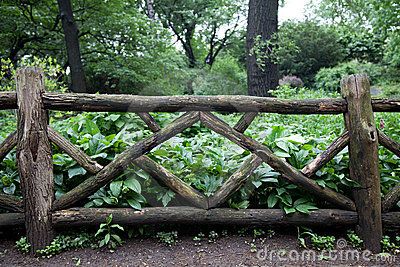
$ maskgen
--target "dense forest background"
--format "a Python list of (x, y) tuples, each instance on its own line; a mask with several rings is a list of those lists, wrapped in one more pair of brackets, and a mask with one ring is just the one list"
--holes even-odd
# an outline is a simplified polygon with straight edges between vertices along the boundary
[[(377, 92), (387, 96), (398, 95), (400, 59), (400, 4), (392, 0), (311, 1), (307, 8), (308, 17), (301, 21), (287, 21), (281, 22), (277, 33), (268, 36), (256, 35), (250, 47), (246, 47), (246, 34), (249, 9), (248, 1), (232, 0), (190, 0), (127, 0), (102, 1), (86, 0), (58, 1), (47, 0), (3, 0), (0, 4), (0, 85), (3, 90), (11, 90), (13, 86), (13, 72), (17, 67), (33, 64), (43, 66), (50, 78), (48, 90), (64, 90), (68, 88), (76, 92), (125, 93), (147, 95), (170, 95), (189, 94), (204, 95), (227, 94), (247, 94), (250, 90), (247, 85), (246, 65), (252, 57), (262, 75), (268, 75), (266, 62), (278, 65), (280, 84), (334, 92), (338, 90), (340, 78), (347, 74), (366, 72)], [(257, 7), (250, 17), (249, 24), (258, 19), (261, 26), (271, 22), (256, 12), (270, 12)], [(249, 6), (256, 6), (263, 2), (269, 2), (278, 5), (278, 1), (261, 1), (251, 0)], [(268, 88), (273, 89), (277, 86), (273, 81)], [(81, 75), (76, 81), (71, 73)]]

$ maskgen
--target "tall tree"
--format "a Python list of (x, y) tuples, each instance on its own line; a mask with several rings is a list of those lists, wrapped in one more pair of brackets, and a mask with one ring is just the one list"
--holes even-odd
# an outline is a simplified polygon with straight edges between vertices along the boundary
[(160, 0), (155, 2), (154, 6), (165, 28), (170, 29), (184, 50), (189, 63), (189, 67), (193, 68), (201, 61), (211, 66), (217, 57), (223, 49), (231, 44), (231, 40), (239, 33), (240, 25), (240, 21), (243, 17), (244, 4), (239, 0), (194, 0), (190, 1), (184, 0)]
[(68, 59), (68, 64), (70, 68), (71, 78), (71, 83), (70, 87), (71, 91), (75, 92), (80, 93), (86, 92), (86, 85), (85, 74), (83, 68), (79, 43), (78, 33), (78, 29), (74, 20), (73, 15), (72, 6), (70, 0), (58, 0), (58, 4), (63, 28), (64, 32), (67, 51)]
[(271, 47), (268, 42), (271, 38), (278, 28), (278, 0), (249, 0), (248, 20), (246, 41), (247, 63), (248, 89), (249, 95), (262, 96), (268, 96), (270, 95), (269, 91), (275, 89), (278, 85), (278, 66), (267, 57), (256, 58), (259, 53), (253, 52), (256, 50), (262, 53), (268, 53)]

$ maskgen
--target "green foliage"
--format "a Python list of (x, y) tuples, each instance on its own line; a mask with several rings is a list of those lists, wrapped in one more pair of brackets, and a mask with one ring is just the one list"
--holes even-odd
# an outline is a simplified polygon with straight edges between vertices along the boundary
[(51, 244), (47, 246), (43, 249), (36, 251), (41, 256), (47, 258), (54, 256), (64, 251), (70, 250), (72, 249), (92, 247), (96, 247), (94, 241), (95, 241), (92, 235), (88, 233), (83, 232), (81, 233), (73, 233), (66, 235), (60, 235), (55, 238), (51, 243)]
[(342, 63), (334, 67), (330, 68), (323, 68), (316, 74), (315, 79), (315, 87), (319, 89), (334, 92), (340, 92), (340, 83), (341, 79), (349, 75), (362, 73), (367, 74), (370, 79), (372, 85), (377, 84), (378, 80), (382, 75), (385, 70), (382, 66), (376, 64), (370, 63), (364, 63), (356, 61), (349, 61), (351, 62)]
[(351, 245), (355, 248), (361, 248), (363, 244), (363, 240), (353, 231), (352, 230), (348, 230), (347, 233), (347, 239)]
[(120, 236), (120, 233), (124, 231), (124, 228), (118, 224), (112, 224), (113, 217), (111, 213), (106, 219), (105, 223), (100, 224), (99, 228), (95, 235), (95, 237), (99, 238), (100, 239), (99, 243), (99, 247), (107, 246), (109, 249), (114, 250), (119, 246), (122, 245), (123, 242)]
[(300, 77), (308, 85), (313, 79), (313, 77), (321, 68), (334, 66), (342, 60), (344, 56), (343, 46), (339, 42), (339, 37), (333, 28), (318, 24), (312, 21), (298, 22), (293, 22), (289, 21), (282, 24), (278, 33), (278, 43), (275, 52), (277, 60), (280, 64), (280, 71), (282, 75), (294, 75)]
[(46, 91), (55, 92), (66, 92), (66, 86), (63, 82), (59, 82), (58, 79), (59, 76), (64, 75), (64, 71), (58, 63), (57, 60), (51, 57), (47, 57), (41, 58), (35, 56), (33, 57), (27, 57), (20, 60), (17, 64), (13, 64), (9, 59), (0, 59), (0, 91), (15, 91), (16, 68), (29, 67), (38, 67), (42, 69), (45, 74), (45, 83)]
[(335, 240), (337, 239), (333, 236), (325, 236), (314, 233), (309, 229), (305, 231), (301, 232), (301, 230), (297, 230), (299, 231), (298, 236), (298, 242), (299, 240), (301, 246), (306, 247), (306, 237), (310, 242), (313, 248), (319, 250), (333, 250), (335, 245)]
[(382, 251), (385, 252), (393, 253), (394, 252), (398, 252), (398, 251), (400, 248), (400, 239), (397, 235), (396, 238), (396, 242), (392, 242), (390, 237), (386, 235), (384, 236), (383, 236), (381, 241), (382, 247)]
[(177, 231), (174, 231), (170, 232), (158, 232), (156, 236), (159, 240), (159, 241), (167, 246), (171, 247), (171, 246), (176, 244), (178, 241), (178, 233)]
[(20, 252), (25, 253), (29, 253), (31, 245), (29, 243), (26, 237), (21, 237), (20, 239), (16, 241), (16, 247)]

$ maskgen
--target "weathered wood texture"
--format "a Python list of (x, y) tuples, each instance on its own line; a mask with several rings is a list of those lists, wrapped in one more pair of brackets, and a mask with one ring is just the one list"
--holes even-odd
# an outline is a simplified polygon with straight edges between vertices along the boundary
[[(246, 96), (174, 96), (155, 97), (126, 95), (110, 95), (45, 93), (43, 96), (46, 109), (50, 109), (66, 111), (111, 111), (150, 112), (163, 111), (167, 112), (186, 111), (214, 111), (237, 112), (266, 112), (288, 114), (339, 114), (346, 111), (346, 101), (341, 99), (297, 100), (281, 100), (273, 98)], [(373, 99), (372, 104), (374, 112), (400, 112), (400, 99)], [(0, 109), (17, 109), (16, 95), (13, 91), (9, 93), (0, 93)]]
[(17, 107), (17, 97), (15, 92), (0, 92), (0, 110), (12, 109), (16, 109)]
[(235, 130), (239, 132), (244, 133), (245, 131), (250, 125), (257, 116), (259, 114), (256, 112), (247, 112), (249, 113), (245, 113), (239, 120), (234, 127)]
[[(393, 208), (400, 200), (400, 185), (397, 185), (389, 191), (385, 196), (382, 202), (382, 208), (383, 212), (387, 212)], [(378, 132), (379, 143), (397, 156), (400, 157), (400, 144), (384, 134), (383, 132), (379, 131)]]
[(66, 153), (73, 159), (81, 166), (91, 174), (95, 174), (99, 172), (103, 167), (94, 160), (87, 155), (68, 140), (61, 135), (50, 127), (48, 127), (48, 135), (51, 142), (53, 143)]
[(146, 125), (154, 132), (156, 132), (162, 129), (160, 127), (155, 120), (149, 113), (144, 112), (140, 112), (136, 114), (146, 123)]
[(372, 99), (372, 107), (374, 112), (400, 112), (400, 99)]
[(158, 132), (151, 136), (138, 142), (128, 149), (119, 155), (109, 164), (94, 176), (88, 179), (70, 191), (65, 194), (59, 199), (54, 202), (54, 209), (57, 210), (70, 207), (79, 201), (89, 196), (106, 184), (123, 173), (133, 162), (137, 158), (148, 152), (155, 147), (193, 125), (193, 124), (199, 120), (199, 112), (188, 112), (177, 119), (172, 123)]
[(365, 247), (374, 253), (381, 252), (382, 227), (381, 212), (381, 205), (378, 148), (378, 135), (374, 120), (373, 112), (371, 102), (370, 87), (367, 75), (353, 75), (342, 80), (342, 94), (348, 103), (348, 111), (345, 116), (346, 126), (349, 132), (349, 136), (350, 178), (358, 182), (360, 186), (354, 189), (353, 192), (359, 218), (359, 229), (361, 237), (364, 241)]
[(306, 176), (309, 177), (313, 176), (322, 167), (331, 160), (341, 151), (348, 145), (349, 141), (349, 134), (347, 130), (345, 133), (344, 133), (333, 142), (324, 152), (320, 154), (312, 161), (303, 168), (301, 172)]
[(201, 121), (205, 126), (218, 133), (224, 136), (233, 142), (255, 154), (277, 171), (283, 174), (283, 178), (285, 178), (290, 182), (298, 185), (308, 191), (332, 203), (349, 210), (355, 210), (354, 202), (350, 199), (328, 188), (322, 188), (314, 181), (308, 178), (285, 161), (275, 155), (265, 146), (239, 132), (236, 131), (224, 122), (212, 114), (207, 112), (201, 112), (200, 117)]
[(383, 132), (379, 131), (378, 130), (378, 135), (379, 143), (393, 153), (398, 157), (400, 157), (400, 143), (397, 142), (386, 135)]
[(0, 162), (4, 159), (9, 152), (17, 145), (17, 131), (16, 131), (12, 133), (0, 144)]
[(22, 200), (16, 197), (11, 195), (7, 195), (2, 193), (0, 193), (0, 208), (10, 211), (21, 212), (23, 212)]
[(397, 185), (394, 187), (385, 195), (383, 200), (382, 201), (382, 210), (383, 212), (387, 212), (391, 210), (400, 200), (400, 185)]
[(109, 209), (101, 208), (91, 209), (79, 208), (54, 212), (54, 224), (61, 226), (71, 226), (98, 225), (103, 222), (109, 214), (113, 214), (113, 222), (125, 225), (147, 224), (154, 223), (176, 224), (180, 223), (187, 224), (211, 224), (234, 225), (314, 225), (335, 226), (340, 224), (345, 225), (355, 224), (357, 221), (357, 216), (356, 212), (337, 210), (321, 210), (313, 211), (308, 215), (297, 214), (287, 215), (280, 209), (248, 209), (244, 210), (224, 209), (215, 209), (207, 210), (188, 207), (166, 207), (162, 208), (145, 208), (139, 212), (132, 209)]
[(207, 199), (205, 196), (193, 188), (171, 173), (162, 166), (158, 164), (146, 156), (142, 156), (134, 160), (133, 163), (142, 169), (149, 174), (155, 179), (162, 184), (168, 187), (176, 193), (180, 195), (187, 203), (199, 208), (208, 209)]
[(22, 191), (25, 215), (26, 234), (31, 246), (31, 252), (34, 253), (39, 249), (41, 249), (50, 244), (53, 239), (53, 227), (52, 223), (51, 212), (54, 195), (53, 166), (51, 148), (47, 133), (47, 113), (43, 106), (41, 95), (44, 93), (44, 73), (38, 68), (34, 68), (30, 67), (21, 69), (17, 73), (18, 118), (18, 134), (17, 159)]
[(262, 163), (262, 159), (257, 156), (253, 154), (247, 159), (243, 162), (242, 166), (227, 179), (221, 187), (214, 195), (209, 198), (208, 203), (208, 207), (211, 208), (217, 207), (224, 203), (232, 194), (239, 190), (242, 185), (244, 185), (247, 180), (250, 176), (258, 167)]
[(341, 99), (296, 100), (283, 100), (275, 98), (256, 97), (248, 96), (156, 96), (110, 95), (76, 94), (66, 94), (46, 93), (44, 96), (45, 107), (49, 109), (59, 110), (82, 111), (99, 111), (142, 112), (169, 112), (192, 111), (215, 111), (238, 112), (267, 112), (287, 114), (338, 114), (346, 111), (346, 103)]
[[(261, 226), (284, 225), (302, 225), (332, 227), (339, 226), (348, 226), (357, 224), (358, 220), (357, 212), (331, 209), (322, 209), (313, 211), (308, 215), (297, 214), (285, 215), (283, 211), (279, 209), (248, 209), (244, 210), (218, 209), (207, 210), (185, 207), (168, 207), (166, 208), (146, 208), (141, 211), (136, 211), (132, 209), (111, 209), (103, 208), (93, 209), (77, 208), (66, 210), (57, 211), (53, 213), (53, 222), (55, 226), (64, 229), (68, 227), (97, 226), (104, 221), (109, 214), (113, 214), (113, 222), (123, 225), (154, 224), (193, 224), (191, 225), (206, 224), (239, 225), (257, 225)], [(0, 215), (0, 227), (14, 227), (24, 224), (24, 215), (21, 213), (4, 213)], [(389, 229), (400, 228), (400, 212), (382, 213), (383, 225)]]

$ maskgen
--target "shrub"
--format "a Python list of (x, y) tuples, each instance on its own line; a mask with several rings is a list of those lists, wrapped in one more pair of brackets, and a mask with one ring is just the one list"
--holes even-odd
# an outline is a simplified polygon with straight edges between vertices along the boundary
[(217, 59), (211, 70), (205, 69), (197, 70), (193, 70), (193, 74), (192, 82), (193, 93), (197, 95), (238, 95), (247, 94), (247, 83), (246, 72), (240, 66), (237, 59), (229, 55), (224, 55)]
[(300, 77), (307, 84), (312, 81), (315, 74), (323, 67), (332, 67), (341, 61), (344, 57), (344, 48), (339, 42), (339, 37), (335, 30), (326, 26), (322, 26), (310, 21), (304, 22), (286, 22), (280, 27), (278, 35), (278, 44), (277, 59), (280, 64), (280, 70), (282, 75), (294, 75)]
[(343, 63), (331, 68), (324, 68), (319, 71), (315, 77), (315, 86), (317, 89), (321, 89), (334, 92), (340, 92), (340, 82), (343, 77), (354, 74), (359, 74), (364, 73), (368, 75), (370, 80), (371, 84), (376, 84), (381, 76), (383, 72), (383, 67), (379, 65), (367, 62), (363, 63), (355, 60), (349, 62)]

